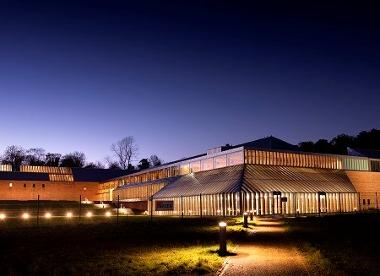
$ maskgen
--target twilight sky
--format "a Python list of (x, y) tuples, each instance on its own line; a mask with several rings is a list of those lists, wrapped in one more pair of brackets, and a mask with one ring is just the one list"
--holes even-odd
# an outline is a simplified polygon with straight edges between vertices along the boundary
[(127, 135), (134, 135), (140, 148), (139, 158), (155, 153), (167, 161), (203, 152), (208, 148), (227, 143), (234, 144), (273, 135), (293, 143), (321, 138), (330, 138), (341, 133), (354, 134), (361, 130), (380, 127), (380, 55), (379, 8), (361, 1), (351, 4), (347, 1), (281, 1), (264, 4), (253, 4), (247, 1), (49, 1), (0, 1), (0, 152), (9, 144), (21, 145), (27, 148), (41, 146), (48, 151), (65, 153), (76, 150), (85, 152), (89, 161), (103, 160), (110, 152), (110, 144)]

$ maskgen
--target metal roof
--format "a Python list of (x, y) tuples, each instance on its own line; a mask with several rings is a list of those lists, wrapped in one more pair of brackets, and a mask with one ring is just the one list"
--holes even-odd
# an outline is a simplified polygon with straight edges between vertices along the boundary
[(356, 192), (354, 187), (343, 170), (339, 170), (304, 168), (277, 166), (255, 165), (246, 165), (243, 180), (243, 190), (246, 190), (254, 192), (271, 192), (275, 191), (288, 192)]
[(6, 180), (13, 181), (11, 180), (18, 181), (49, 181), (49, 174), (45, 173), (40, 173), (20, 172), (5, 172), (1, 171), (0, 174), (0, 180)]
[(193, 196), (201, 194), (211, 194), (230, 193), (242, 191), (251, 192), (267, 192), (272, 193), (273, 191), (290, 192), (308, 192), (312, 193), (323, 192), (357, 192), (344, 171), (340, 170), (303, 168), (278, 166), (256, 165), (237, 165), (213, 170), (194, 173), (182, 176), (167, 185), (153, 196), (156, 198), (174, 197), (185, 196)]
[(149, 181), (135, 183), (122, 185), (123, 186), (118, 186), (114, 191), (122, 190), (137, 187), (143, 187), (149, 185), (161, 183), (165, 183), (165, 185), (169, 184), (173, 182), (179, 178), (181, 176), (177, 176), (175, 177), (166, 178), (162, 179), (158, 179)]
[(182, 176), (170, 184), (166, 186), (154, 195), (154, 198), (167, 197), (189, 196), (203, 194), (209, 194), (230, 193), (239, 192), (244, 169), (244, 165), (236, 165), (207, 171), (197, 172)]
[(128, 173), (124, 170), (112, 169), (104, 169), (84, 168), (72, 168), (72, 172), (74, 179), (74, 181), (83, 182), (102, 182), (117, 177), (124, 176)]

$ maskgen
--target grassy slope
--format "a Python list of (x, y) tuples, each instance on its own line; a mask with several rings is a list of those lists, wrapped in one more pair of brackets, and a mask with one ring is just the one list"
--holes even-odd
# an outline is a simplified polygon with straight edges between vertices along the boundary
[(323, 275), (379, 275), (380, 271), (380, 246), (377, 240), (380, 232), (380, 214), (360, 214), (356, 215), (328, 216), (329, 217), (288, 220), (290, 234), (292, 238), (307, 255), (311, 270), (314, 274)]
[(23, 275), (28, 274), (57, 274), (62, 275), (77, 274), (154, 274), (211, 273), (220, 268), (223, 261), (215, 252), (218, 246), (218, 235), (217, 220), (213, 219), (201, 222), (197, 219), (186, 219), (179, 223), (179, 218), (168, 218), (156, 219), (151, 223), (147, 217), (123, 217), (117, 226), (113, 218), (105, 223), (99, 222), (100, 218), (88, 220), (79, 226), (76, 222), (67, 223), (64, 219), (52, 221), (44, 221), (38, 229), (33, 222), (22, 223), (18, 220), (8, 221), (0, 227), (0, 260), (2, 273)]

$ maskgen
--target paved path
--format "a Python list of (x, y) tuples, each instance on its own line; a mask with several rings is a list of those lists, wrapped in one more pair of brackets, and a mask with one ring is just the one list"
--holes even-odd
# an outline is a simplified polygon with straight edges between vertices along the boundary
[(287, 241), (285, 229), (280, 222), (264, 221), (252, 231), (252, 242), (248, 242), (243, 244), (239, 244), (236, 250), (237, 255), (229, 257), (225, 266), (220, 275), (226, 276), (229, 275), (309, 275), (306, 266), (306, 262), (304, 258), (294, 245)]

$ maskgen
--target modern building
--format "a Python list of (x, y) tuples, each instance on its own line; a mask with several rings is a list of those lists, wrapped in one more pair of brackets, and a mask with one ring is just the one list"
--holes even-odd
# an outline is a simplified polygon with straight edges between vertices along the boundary
[(380, 189), (380, 155), (378, 151), (355, 149), (348, 149), (349, 155), (340, 155), (301, 152), (298, 147), (271, 136), (250, 142), (237, 145), (227, 145), (210, 149), (202, 154), (168, 163), (128, 175), (121, 170), (87, 169), (38, 166), (21, 166), (20, 171), (14, 172), (10, 165), (0, 165), (0, 200), (36, 200), (38, 195), (43, 200), (80, 200), (114, 202), (118, 200), (123, 206), (157, 215), (235, 216), (245, 211), (252, 211), (259, 215), (286, 214), (301, 214), (351, 212), (362, 210), (379, 209)]
[(118, 170), (92, 169), (55, 167), (41, 166), (21, 166), (19, 171), (12, 171), (12, 166), (8, 165), (0, 165), (0, 200), (36, 200), (38, 196), (43, 200), (56, 200), (77, 201), (81, 198), (88, 201), (100, 201), (100, 196), (99, 191), (100, 183), (119, 176), (125, 175), (126, 171)]
[(361, 156), (322, 154), (300, 152), (299, 148), (274, 137), (269, 137), (234, 146), (230, 145), (209, 149), (206, 153), (164, 164), (160, 166), (103, 182), (100, 186), (100, 198), (104, 201), (120, 201), (124, 206), (147, 211), (153, 215), (188, 215), (207, 216), (220, 215), (229, 216), (238, 215), (245, 211), (252, 211), (259, 215), (284, 214), (297, 214), (351, 212), (365, 209), (378, 208), (380, 188), (380, 159)]

